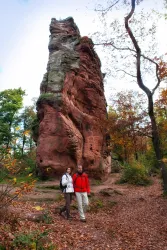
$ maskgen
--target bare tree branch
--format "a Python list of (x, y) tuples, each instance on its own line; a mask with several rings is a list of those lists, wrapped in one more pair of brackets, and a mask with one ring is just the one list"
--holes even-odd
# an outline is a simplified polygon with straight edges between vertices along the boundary
[(113, 46), (115, 49), (120, 50), (128, 50), (136, 53), (136, 51), (128, 47), (122, 48), (115, 46), (113, 42), (105, 42), (101, 43), (94, 43), (95, 46), (100, 46), (98, 45), (107, 46)]
[(113, 7), (121, 0), (118, 0), (110, 6), (105, 9), (100, 9), (102, 10), (96, 9), (95, 10), (95, 11), (104, 12), (108, 12), (111, 8), (112, 10), (112, 6)]
[(156, 86), (152, 89), (152, 93), (153, 95), (155, 91), (159, 86), (161, 82), (161, 80), (158, 74), (159, 68), (160, 67), (156, 65), (156, 73), (157, 81), (158, 79)]
[(144, 85), (141, 74), (141, 50), (135, 37), (134, 36), (132, 31), (129, 26), (129, 18), (130, 20), (133, 14), (134, 14), (135, 8), (135, 0), (133, 0), (131, 1), (132, 7), (130, 12), (125, 18), (125, 27), (134, 46), (136, 51), (135, 51), (137, 54), (137, 82), (139, 86), (148, 96), (152, 95), (151, 91)]
[(145, 136), (152, 139), (152, 137), (153, 136), (149, 135), (149, 133), (144, 133), (144, 132), (140, 130), (134, 129), (134, 132), (138, 133), (139, 136)]
[(120, 69), (121, 70), (116, 70), (117, 72), (121, 71), (128, 75), (132, 77), (136, 78), (138, 77), (129, 73), (124, 70)]
[(153, 95), (155, 91), (159, 86), (161, 82), (161, 80), (158, 74), (159, 68), (158, 62), (157, 64), (154, 60), (153, 60), (148, 57), (141, 54), (142, 57), (147, 60), (154, 64), (155, 64), (156, 68), (156, 72), (157, 82), (156, 86), (152, 89), (152, 95)]

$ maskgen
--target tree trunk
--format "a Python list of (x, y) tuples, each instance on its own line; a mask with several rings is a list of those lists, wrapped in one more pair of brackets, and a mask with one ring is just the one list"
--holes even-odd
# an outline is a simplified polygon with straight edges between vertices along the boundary
[(29, 147), (30, 153), (32, 150), (32, 144), (33, 140), (31, 135), (30, 137), (29, 142)]
[[(26, 137), (24, 133), (23, 136), (22, 147), (21, 152), (23, 157), (24, 152), (24, 148), (26, 140)], [(25, 125), (25, 117), (24, 120), (24, 126), (23, 124), (24, 132), (26, 130)]]
[(9, 123), (8, 135), (6, 147), (7, 151), (9, 148), (9, 146), (11, 142), (11, 132), (12, 122)]
[(24, 134), (23, 136), (22, 147), (21, 151), (22, 153), (22, 157), (24, 154), (24, 148), (26, 140), (26, 136)]
[(125, 18), (125, 27), (128, 34), (132, 42), (135, 49), (136, 55), (136, 62), (137, 78), (137, 82), (139, 86), (146, 94), (148, 98), (148, 111), (151, 122), (152, 134), (152, 139), (153, 145), (158, 163), (159, 166), (162, 174), (164, 193), (165, 191), (167, 194), (167, 169), (164, 162), (163, 161), (163, 156), (161, 147), (160, 142), (160, 138), (154, 112), (153, 99), (153, 94), (160, 84), (161, 80), (158, 74), (159, 69), (159, 65), (153, 60), (149, 58), (144, 56), (144, 58), (156, 65), (156, 71), (157, 83), (155, 87), (154, 87), (152, 91), (148, 88), (146, 86), (143, 82), (141, 68), (141, 56), (142, 56), (140, 47), (139, 46), (138, 42), (129, 26), (129, 21), (133, 15), (135, 10), (136, 0), (131, 0), (131, 10), (127, 16)]
[(153, 97), (152, 95), (148, 95), (148, 111), (151, 122), (152, 132), (152, 141), (153, 145), (157, 160), (158, 160), (158, 165), (161, 171), (163, 182), (163, 186), (164, 192), (167, 192), (167, 169), (164, 162), (163, 161), (163, 155), (161, 147), (160, 138), (156, 121), (154, 112), (153, 101)]
[(124, 150), (124, 160), (126, 163), (127, 159), (128, 159), (126, 146), (125, 145), (123, 146)]

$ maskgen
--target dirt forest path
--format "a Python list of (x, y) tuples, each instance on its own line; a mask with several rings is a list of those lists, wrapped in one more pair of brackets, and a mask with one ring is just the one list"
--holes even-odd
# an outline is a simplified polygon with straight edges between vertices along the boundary
[[(39, 204), (44, 210), (48, 210), (50, 213), (52, 218), (52, 222), (48, 224), (44, 222), (42, 223), (26, 220), (26, 222), (21, 222), (22, 226), (26, 226), (27, 231), (29, 229), (33, 230), (37, 229), (44, 230), (49, 230), (49, 239), (55, 246), (55, 250), (80, 250), (78, 249), (87, 250), (163, 250), (167, 250), (167, 199), (163, 198), (162, 193), (161, 180), (157, 177), (152, 177), (154, 184), (147, 187), (138, 187), (126, 184), (120, 185), (114, 183), (119, 179), (119, 174), (112, 174), (110, 178), (101, 185), (93, 185), (91, 189), (93, 194), (90, 200), (90, 210), (87, 214), (87, 223), (83, 223), (79, 221), (78, 212), (76, 208), (76, 201), (73, 201), (72, 208), (72, 214), (73, 218), (71, 221), (67, 221), (58, 214), (58, 209), (64, 202), (61, 198), (52, 203), (28, 201), (21, 202), (17, 209), (19, 209), (19, 214), (25, 214), (34, 212), (33, 208)], [(103, 190), (107, 191), (107, 193), (101, 192)]]
[[(83, 235), (85, 234), (84, 240), (80, 247), (75, 249), (97, 249), (101, 250), (105, 249), (122, 250), (167, 250), (167, 200), (162, 197), (162, 192), (161, 181), (158, 177), (153, 177), (153, 185), (146, 187), (135, 187), (131, 185), (118, 185), (114, 184), (118, 177), (117, 173), (103, 184), (103, 188), (111, 188), (117, 192), (113, 193), (110, 197), (105, 198), (115, 205), (110, 209), (100, 209), (95, 213), (88, 213), (88, 223), (84, 226), (77, 222), (77, 226), (73, 221), (70, 226), (76, 227)], [(96, 186), (91, 189), (97, 194), (102, 188), (102, 186)], [(87, 233), (91, 238), (88, 242)], [(86, 247), (84, 244), (87, 242)]]

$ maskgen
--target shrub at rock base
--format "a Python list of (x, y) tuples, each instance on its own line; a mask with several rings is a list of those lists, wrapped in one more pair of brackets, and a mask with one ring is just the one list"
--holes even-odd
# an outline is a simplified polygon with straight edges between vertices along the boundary
[(111, 169), (111, 173), (120, 173), (122, 169), (122, 167), (118, 160), (112, 160)]

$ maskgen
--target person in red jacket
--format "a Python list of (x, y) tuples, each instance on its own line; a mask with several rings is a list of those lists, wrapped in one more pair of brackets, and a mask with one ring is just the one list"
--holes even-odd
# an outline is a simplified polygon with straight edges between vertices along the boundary
[(88, 175), (82, 171), (84, 170), (80, 164), (77, 168), (77, 174), (76, 172), (73, 176), (73, 182), (74, 192), (75, 192), (78, 205), (78, 209), (80, 217), (80, 219), (82, 222), (86, 222), (85, 213), (89, 204), (88, 198), (88, 194), (90, 194), (90, 189)]

